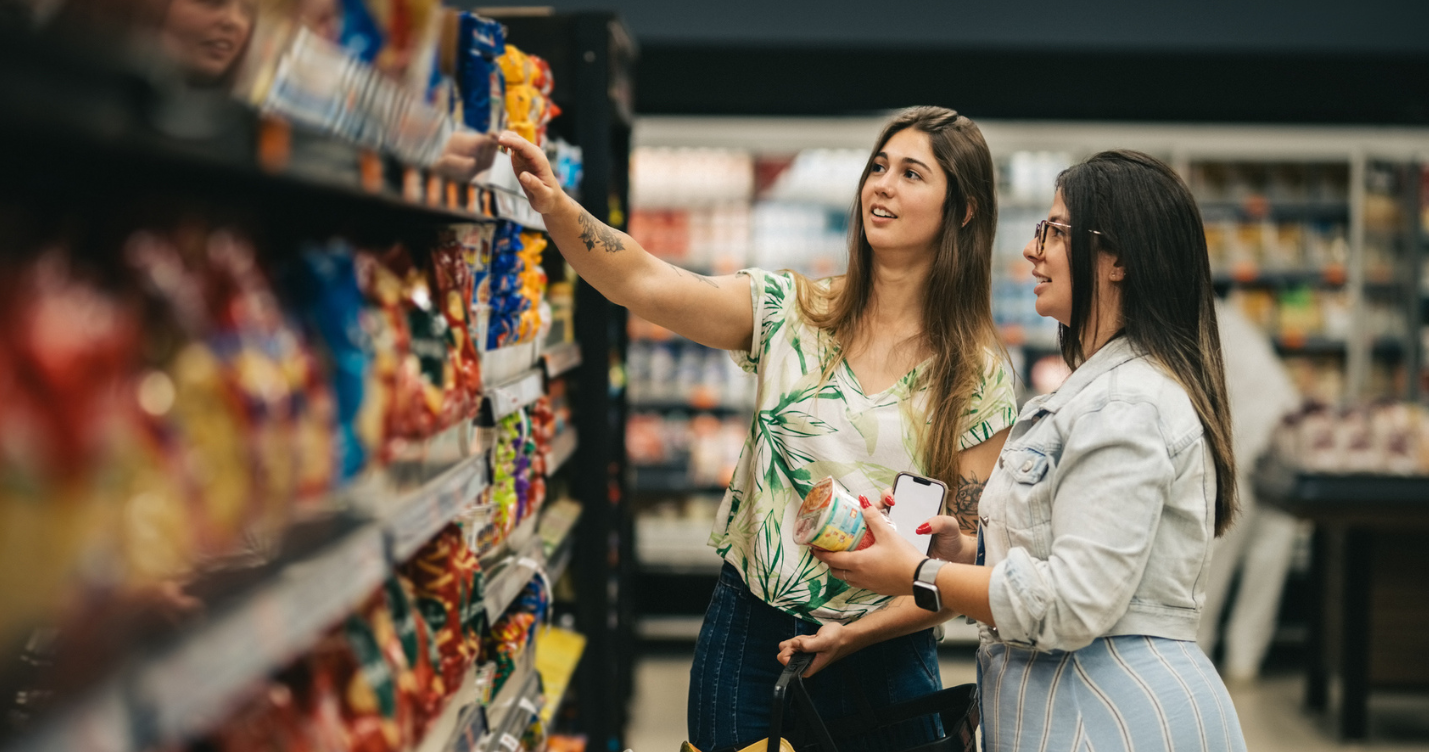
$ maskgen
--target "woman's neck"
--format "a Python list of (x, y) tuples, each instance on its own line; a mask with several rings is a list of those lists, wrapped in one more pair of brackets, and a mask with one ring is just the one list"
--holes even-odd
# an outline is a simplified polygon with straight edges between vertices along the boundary
[(1116, 309), (1105, 308), (1094, 313), (1094, 317), (1083, 329), (1081, 339), (1084, 357), (1088, 359), (1094, 355), (1116, 336), (1124, 328), (1118, 304)]
[(872, 333), (882, 332), (910, 336), (922, 332), (924, 304), (932, 262), (932, 253), (925, 252), (882, 251), (873, 253), (871, 276), (873, 285), (866, 317)]

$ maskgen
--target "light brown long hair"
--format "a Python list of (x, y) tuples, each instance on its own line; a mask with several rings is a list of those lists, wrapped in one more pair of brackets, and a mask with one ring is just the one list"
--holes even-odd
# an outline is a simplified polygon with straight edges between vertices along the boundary
[(1216, 474), (1215, 535), (1223, 535), (1236, 515), (1238, 500), (1231, 420), (1205, 232), (1198, 205), (1183, 181), (1167, 164), (1141, 152), (1121, 150), (1102, 152), (1062, 172), (1056, 183), (1071, 216), (1070, 264), (1072, 272), (1073, 308), (1068, 326), (1060, 327), (1061, 350), (1068, 367), (1077, 368), (1086, 358), (1081, 336), (1096, 307), (1095, 256), (1103, 252), (1118, 258), (1126, 269), (1121, 291), (1123, 333), (1136, 350), (1148, 354), (1184, 388), (1199, 417), (1212, 457)]
[(918, 340), (906, 344), (920, 345), (932, 354), (931, 365), (920, 372), (917, 388), (928, 388), (928, 425), (920, 440), (924, 472), (956, 488), (959, 472), (958, 440), (965, 428), (961, 419), (987, 366), (988, 351), (1002, 353), (991, 311), (991, 253), (997, 218), (993, 160), (980, 130), (970, 119), (948, 108), (925, 106), (903, 110), (884, 127), (863, 171), (849, 219), (849, 263), (841, 285), (816, 285), (802, 276), (796, 277), (799, 307), (806, 321), (833, 338), (832, 358), (823, 366), (826, 380), (845, 359), (845, 348), (859, 332), (869, 310), (873, 288), (873, 251), (865, 235), (861, 194), (876, 159), (893, 135), (910, 128), (926, 133), (937, 161), (947, 179), (941, 234), (925, 289), (922, 332)]

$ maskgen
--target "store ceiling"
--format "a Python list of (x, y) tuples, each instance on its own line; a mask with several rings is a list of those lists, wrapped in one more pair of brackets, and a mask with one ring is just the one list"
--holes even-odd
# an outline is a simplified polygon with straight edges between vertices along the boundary
[(697, 115), (834, 115), (876, 112), (914, 104), (941, 104), (983, 118), (1191, 122), (1429, 124), (1429, 0), (1291, 0), (1171, 2), (1121, 0), (1057, 3), (1041, 0), (978, 3), (920, 0), (881, 4), (843, 0), (724, 0), (715, 4), (664, 0), (518, 0), (514, 5), (549, 6), (559, 11), (602, 10), (617, 12), (641, 46), (636, 88), (639, 113)]
[(1032, 0), (1005, 2), (955, 2), (948, 0), (904, 0), (892, 3), (872, 3), (865, 0), (722, 0), (716, 3), (673, 0), (517, 0), (501, 5), (554, 7), (557, 11), (590, 10), (615, 11), (643, 44), (743, 45), (949, 48), (967, 46), (1108, 51), (1112, 49), (1180, 51), (1429, 53), (1429, 3), (1422, 0), (1166, 0), (1084, 0), (1075, 3)]

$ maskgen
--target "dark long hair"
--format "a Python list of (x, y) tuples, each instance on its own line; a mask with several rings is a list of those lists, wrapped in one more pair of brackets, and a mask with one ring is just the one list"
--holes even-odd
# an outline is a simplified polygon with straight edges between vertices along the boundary
[[(919, 387), (928, 387), (928, 426), (918, 444), (922, 450), (924, 473), (955, 486), (958, 476), (958, 439), (966, 427), (959, 423), (986, 368), (989, 351), (1002, 352), (991, 313), (991, 253), (997, 218), (993, 163), (986, 143), (976, 123), (948, 108), (925, 106), (903, 110), (886, 125), (871, 152), (859, 182), (860, 190), (851, 208), (849, 224), (849, 263), (841, 286), (820, 287), (798, 276), (798, 301), (803, 315), (812, 325), (833, 336), (835, 344), (846, 345), (858, 331), (869, 308), (873, 287), (873, 252), (864, 233), (861, 188), (868, 179), (875, 159), (893, 135), (910, 128), (927, 134), (936, 160), (947, 178), (941, 235), (925, 292), (921, 344), (932, 353), (932, 365), (921, 373)], [(844, 359), (843, 347), (836, 347), (834, 356), (825, 366), (826, 379)]]
[(1169, 165), (1136, 151), (1106, 151), (1068, 169), (1058, 177), (1057, 185), (1071, 218), (1072, 311), (1069, 325), (1060, 327), (1061, 355), (1072, 369), (1087, 359), (1081, 338), (1096, 306), (1096, 254), (1101, 251), (1119, 259), (1126, 271), (1121, 286), (1123, 335), (1135, 349), (1148, 354), (1185, 389), (1202, 423), (1215, 465), (1217, 485), (1215, 531), (1217, 537), (1228, 529), (1238, 508), (1230, 416), (1205, 233), (1199, 209), (1186, 185)]

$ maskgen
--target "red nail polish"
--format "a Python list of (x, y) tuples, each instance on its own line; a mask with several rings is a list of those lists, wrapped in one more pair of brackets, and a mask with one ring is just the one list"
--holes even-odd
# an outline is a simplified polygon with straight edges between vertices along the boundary
[(895, 506), (895, 500), (893, 496), (889, 496), (885, 498), (885, 502), (886, 506), (891, 507)]
[(864, 495), (859, 495), (859, 501), (862, 508), (867, 508), (871, 506), (871, 504)]
[(923, 523), (917, 529), (916, 527), (915, 533), (919, 535), (926, 535), (932, 533), (931, 526), (927, 523)]

